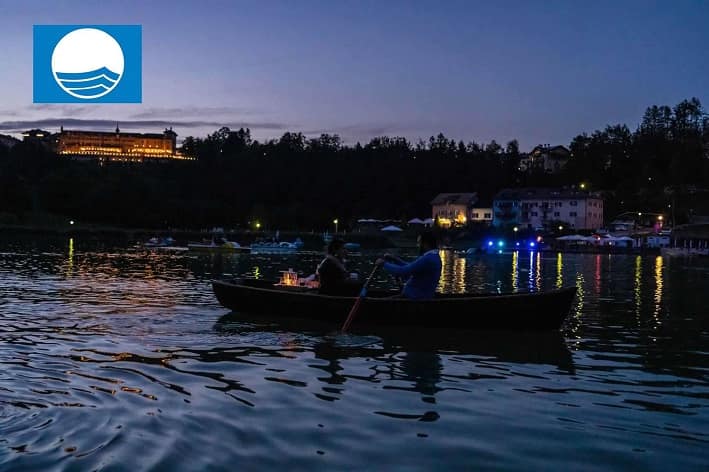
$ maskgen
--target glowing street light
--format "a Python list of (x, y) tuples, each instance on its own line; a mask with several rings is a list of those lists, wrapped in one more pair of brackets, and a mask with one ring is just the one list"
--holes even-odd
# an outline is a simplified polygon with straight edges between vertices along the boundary
[(255, 225), (255, 226), (257, 230), (260, 229), (261, 225), (260, 222), (256, 222)]
[(584, 190), (586, 188), (586, 184), (585, 183), (581, 183), (580, 185), (580, 189)]
[(70, 220), (69, 224), (72, 225), (74, 225), (74, 221), (72, 220)]
[(563, 226), (559, 225), (561, 226), (558, 226), (558, 230), (561, 231), (563, 230)]
[(519, 228), (516, 226), (513, 228), (513, 231), (516, 233), (517, 232)]
[(656, 218), (660, 221), (663, 221), (664, 217), (663, 219), (663, 215), (660, 215)]
[(338, 219), (334, 219), (333, 222), (335, 226), (335, 234), (337, 234), (338, 230), (338, 221), (339, 223)]

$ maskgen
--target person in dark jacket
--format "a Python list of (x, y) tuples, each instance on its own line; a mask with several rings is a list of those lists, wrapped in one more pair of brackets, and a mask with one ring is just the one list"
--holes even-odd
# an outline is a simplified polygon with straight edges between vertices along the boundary
[(326, 256), (318, 266), (316, 272), (318, 276), (320, 285), (319, 292), (322, 294), (331, 295), (352, 296), (356, 295), (361, 287), (360, 283), (351, 279), (350, 274), (344, 264), (344, 259), (347, 253), (342, 240), (338, 239), (333, 239), (328, 245)]

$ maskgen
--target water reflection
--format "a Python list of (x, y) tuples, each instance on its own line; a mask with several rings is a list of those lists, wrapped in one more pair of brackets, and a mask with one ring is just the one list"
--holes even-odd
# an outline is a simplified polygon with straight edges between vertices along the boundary
[(456, 293), (465, 293), (467, 289), (466, 276), (466, 265), (467, 261), (465, 257), (458, 257), (454, 259), (454, 265), (453, 278), (455, 286), (453, 291)]
[(451, 251), (447, 250), (440, 250), (439, 253), (441, 260), (441, 267), (442, 265), (441, 274), (437, 290), (446, 293), (453, 291), (451, 289), (455, 280), (453, 276), (453, 270), (451, 266)]
[(642, 258), (639, 254), (635, 259), (634, 283), (634, 287), (633, 292), (634, 292), (635, 312), (636, 320), (639, 326), (641, 320), (642, 298)]
[(600, 254), (596, 254), (594, 260), (594, 293), (596, 296), (600, 295), (601, 289), (601, 260), (602, 256)]
[[(74, 250), (74, 238), (69, 238), (68, 251), (68, 265), (70, 269), (73, 266)], [(67, 272), (71, 273), (71, 269)]]
[(535, 290), (540, 292), (542, 285), (542, 275), (541, 256), (541, 252), (531, 252), (536, 255), (536, 260), (535, 283)]
[(654, 308), (653, 314), (655, 319), (656, 325), (660, 324), (659, 316), (661, 311), (662, 302), (663, 286), (663, 260), (662, 256), (657, 256), (655, 259), (655, 269), (654, 273), (655, 277)]
[(533, 291), (535, 284), (535, 277), (534, 254), (535, 253), (530, 251), (529, 256), (529, 272), (528, 277), (529, 287), (529, 291)]
[(575, 284), (577, 288), (577, 303), (576, 308), (574, 311), (574, 317), (580, 318), (584, 310), (585, 296), (585, 281), (583, 273), (577, 273), (576, 276)]
[[(515, 470), (572, 464), (566, 447), (570, 436), (584, 456), (605, 450), (597, 469), (618, 469), (630, 459), (641, 469), (704, 470), (705, 464), (707, 380), (705, 296), (707, 263), (643, 257), (639, 264), (635, 256), (603, 256), (576, 254), (530, 255), (529, 266), (517, 253), (448, 260), (450, 291), (473, 291), (547, 289), (573, 282), (579, 290), (573, 312), (562, 333), (547, 336), (398, 329), (346, 336), (332, 334), (333, 324), (313, 325), (300, 321), (225, 315), (210, 290), (209, 281), (215, 272), (274, 278), (282, 268), (311, 271), (320, 256), (222, 257), (136, 253), (114, 250), (89, 251), (83, 239), (62, 240), (45, 253), (20, 248), (0, 253), (0, 470), (91, 470), (105, 468), (179, 470), (219, 468), (225, 464), (247, 463), (260, 470), (282, 467), (285, 459), (293, 469), (364, 469), (363, 456), (369, 463), (390, 464), (394, 453), (402, 469), (473, 468)], [(353, 269), (371, 267), (370, 258), (353, 261)], [(637, 299), (641, 298), (640, 326), (633, 326)], [(182, 451), (200, 451), (187, 462)], [(471, 457), (484, 457), (490, 462), (471, 464)], [(524, 404), (524, 416), (514, 413)]]

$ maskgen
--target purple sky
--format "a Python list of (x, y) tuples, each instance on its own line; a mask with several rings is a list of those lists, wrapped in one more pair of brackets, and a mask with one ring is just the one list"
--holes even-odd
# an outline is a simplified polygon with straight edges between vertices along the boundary
[[(70, 128), (113, 129), (117, 120), (122, 129), (156, 132), (171, 124), (182, 138), (188, 135), (203, 136), (222, 126), (249, 126), (257, 139), (279, 137), (285, 130), (317, 134), (322, 132), (339, 133), (347, 143), (364, 142), (381, 134), (405, 136), (414, 141), (441, 132), (454, 139), (505, 142), (516, 137), (524, 151), (539, 143), (566, 144), (577, 134), (621, 122), (635, 128), (647, 105), (669, 105), (696, 95), (709, 108), (709, 1), (481, 1), (252, 1), (200, 1), (126, 0), (107, 2), (26, 0), (0, 3), (0, 65), (0, 134), (37, 127), (56, 131), (61, 123)], [(143, 28), (143, 103), (138, 105), (32, 105), (32, 24), (141, 24)]]

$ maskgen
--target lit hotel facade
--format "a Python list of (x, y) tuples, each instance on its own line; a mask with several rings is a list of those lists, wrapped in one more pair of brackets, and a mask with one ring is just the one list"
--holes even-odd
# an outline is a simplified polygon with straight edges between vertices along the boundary
[(66, 130), (62, 127), (59, 133), (53, 135), (39, 130), (33, 130), (23, 134), (26, 140), (40, 140), (50, 145), (58, 154), (74, 158), (80, 158), (125, 162), (140, 162), (152, 160), (177, 159), (187, 159), (178, 152), (176, 142), (177, 134), (170, 128), (161, 133), (123, 133), (117, 126), (115, 132), (88, 131), (76, 130)]

